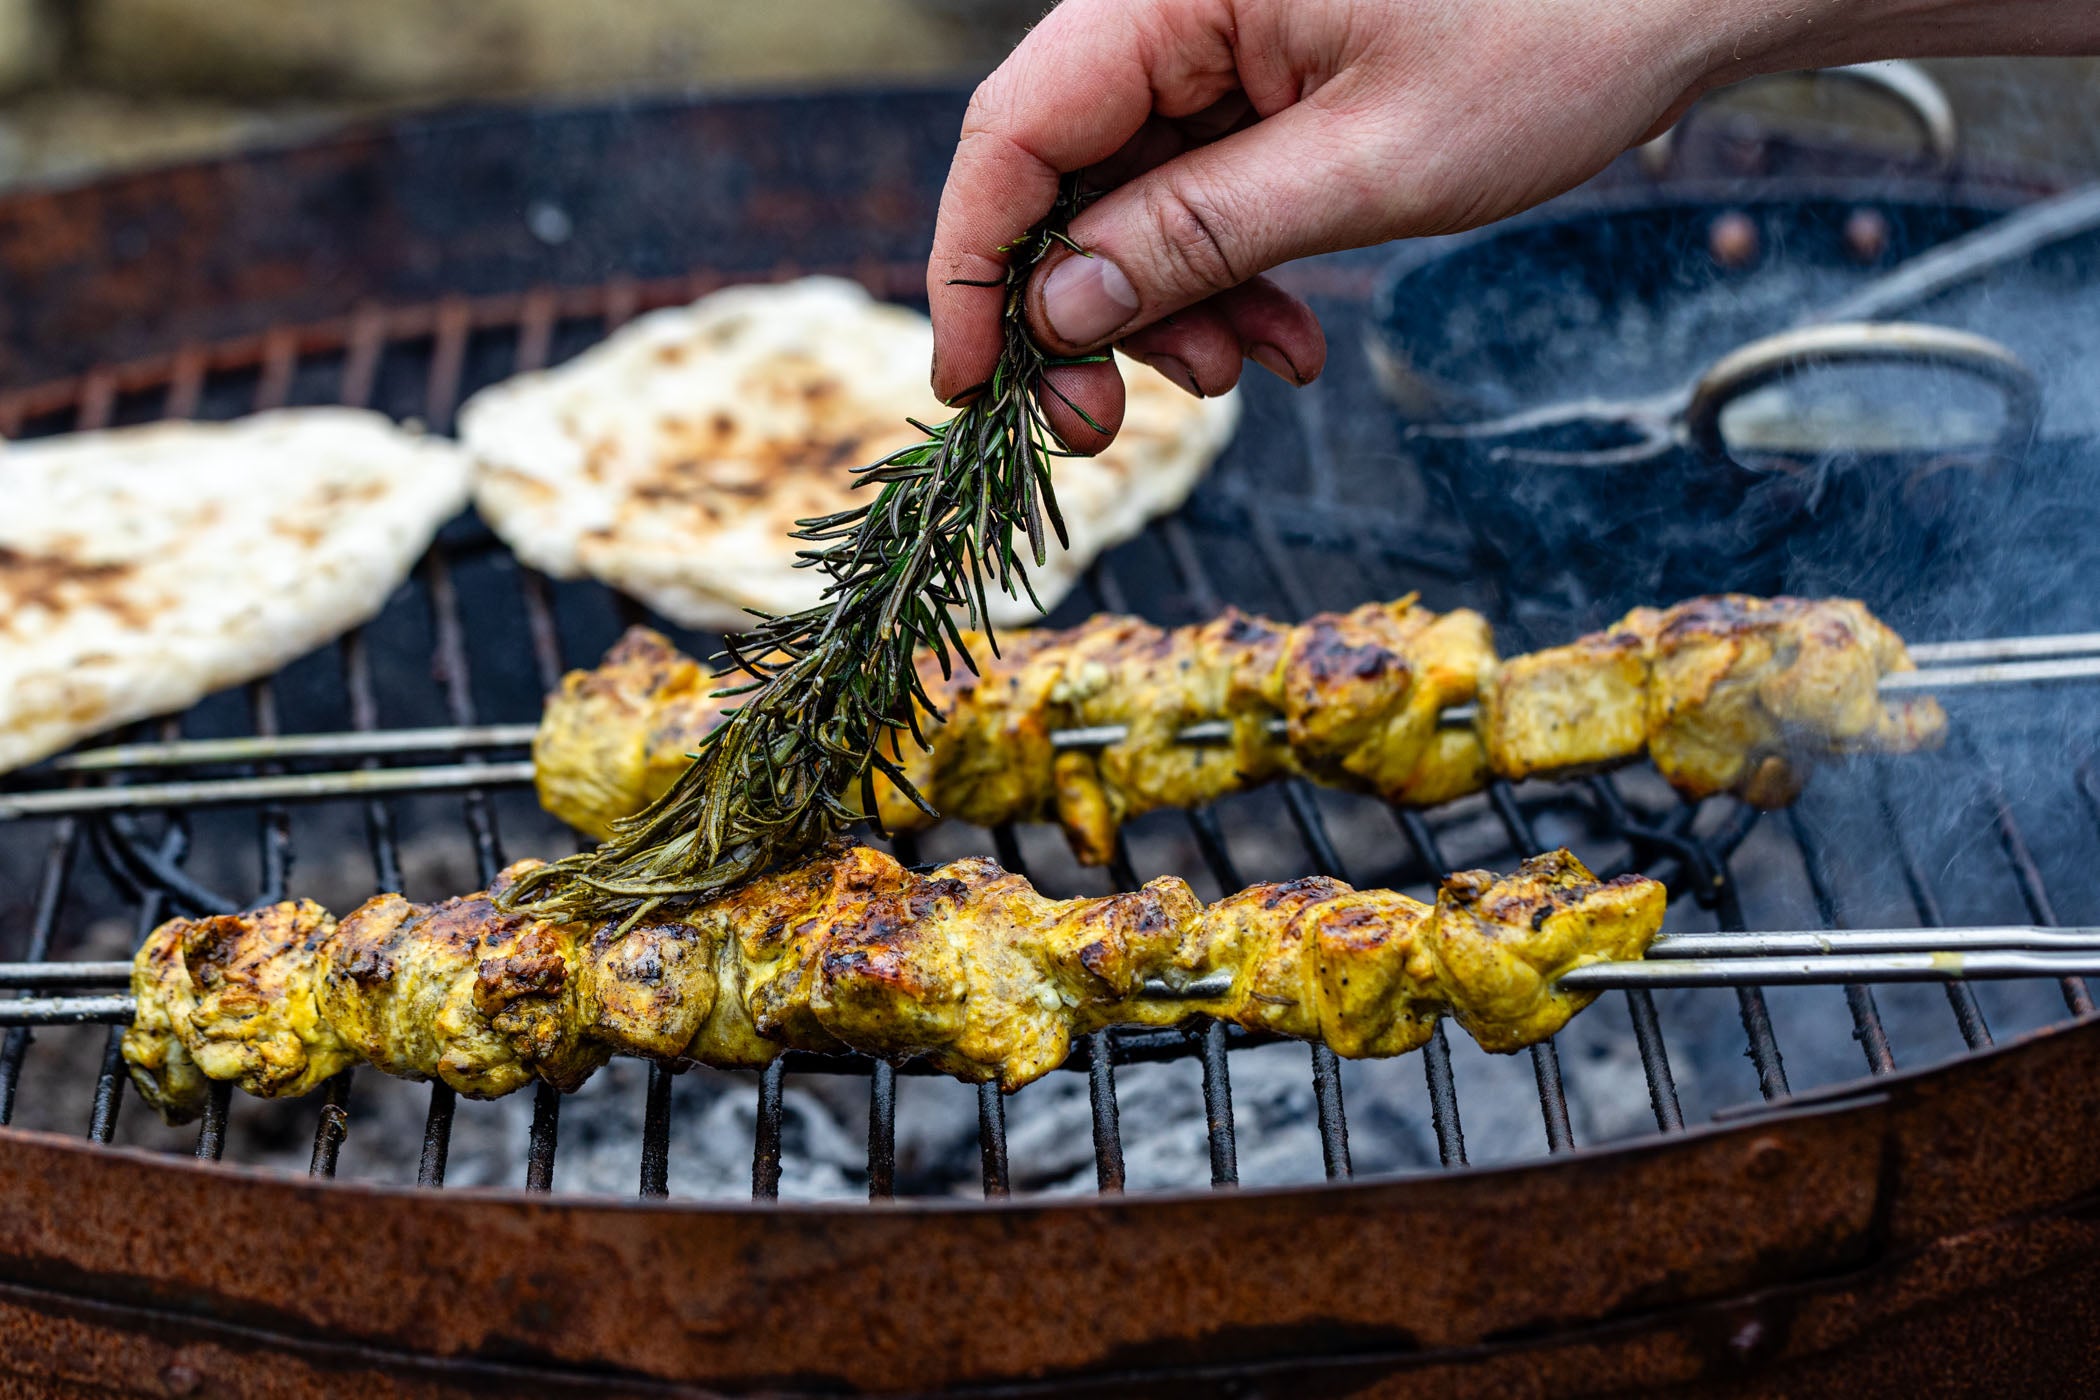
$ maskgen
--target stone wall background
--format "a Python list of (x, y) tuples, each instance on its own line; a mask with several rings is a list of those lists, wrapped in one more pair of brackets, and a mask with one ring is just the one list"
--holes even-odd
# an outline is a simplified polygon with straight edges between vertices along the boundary
[[(578, 100), (622, 94), (975, 77), (995, 64), (1049, 0), (131, 0), (0, 0), (0, 185), (80, 178), (98, 171), (185, 158), (254, 142), (292, 139), (346, 120), (435, 105), (494, 100)], [(2100, 61), (2028, 59), (1934, 63), (1965, 121), (1968, 152), (1991, 162), (2043, 163), (2100, 173)], [(1832, 117), (1825, 95), (1763, 97), (1814, 121)], [(1838, 120), (1889, 123), (1867, 107), (1839, 104)]]

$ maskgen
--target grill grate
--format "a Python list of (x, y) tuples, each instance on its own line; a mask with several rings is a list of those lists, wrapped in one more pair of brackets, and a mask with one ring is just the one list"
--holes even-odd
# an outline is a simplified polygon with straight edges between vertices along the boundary
[[(2071, 825), (2054, 826), (2038, 855), (2005, 782), (1984, 742), (1968, 737), (1939, 759), (1859, 763), (1825, 782), (1841, 790), (1767, 822), (1728, 802), (1680, 805), (1635, 776), (1492, 788), (1480, 799), (1435, 812), (1390, 811), (1295, 784), (1247, 802), (1273, 802), (1296, 840), (1291, 865), (1359, 883), (1408, 883), (1478, 861), (1502, 863), (1577, 837), (1670, 881), (1727, 932), (1752, 927), (1747, 900), (1805, 903), (1826, 928), (1847, 927), (1862, 832), (1885, 877), (1875, 907), (1927, 926), (1947, 923), (1935, 870), (1960, 870), (1962, 900), (2005, 923), (2020, 906), (2036, 924), (2059, 922), (2043, 865), (2076, 870), (2100, 820), (2100, 785), (2079, 769)], [(374, 406), (446, 431), (461, 396), (482, 383), (562, 359), (646, 308), (679, 302), (715, 284), (706, 276), (379, 309), (108, 369), (0, 397), (0, 429), (35, 433), (325, 401)], [(1359, 359), (1338, 352), (1333, 381), (1295, 396), (1254, 389), (1243, 437), (1206, 498), (1090, 570), (1086, 603), (1175, 623), (1207, 616), (1229, 601), (1296, 615), (1421, 584), (1436, 603), (1498, 601), (1454, 596), (1451, 542), (1398, 549), (1403, 522), (1427, 517), (1416, 501), (1346, 501), (1335, 394), (1368, 396)], [(567, 667), (596, 657), (573, 640), (644, 616), (593, 586), (558, 584), (509, 563), (469, 521), (447, 527), (402, 600), (323, 659), (247, 687), (235, 717), (222, 697), (159, 729), (164, 738), (201, 723), (270, 736), (284, 727), (377, 731), (433, 713), (452, 725), (476, 725), (490, 696), (523, 718)], [(0, 829), (0, 858), (22, 860), (42, 840), (28, 917), (0, 932), (23, 960), (69, 955), (60, 931), (127, 901), (132, 945), (173, 909), (211, 906), (236, 864), (234, 823), (252, 820), (258, 904), (294, 888), (294, 815), (267, 803), (251, 814), (168, 811), (158, 825), (115, 813)], [(1072, 1059), (1086, 1075), (1097, 1189), (1117, 1193), (1127, 1184), (1118, 1065), (1192, 1059), (1200, 1071), (1211, 1183), (1236, 1184), (1241, 1168), (1231, 1072), (1234, 1052), (1261, 1039), (1215, 1023), (1192, 1031), (1095, 1032)], [(400, 889), (417, 877), (403, 858), (434, 820), (423, 810), (404, 825), (403, 805), (450, 804), (476, 880), (486, 883), (505, 862), (496, 784), (477, 779), (485, 758), (469, 751), (457, 790), (339, 799), (329, 804), (363, 827), (373, 889)], [(871, 1199), (898, 1192), (898, 1069), (861, 1060), (793, 1053), (757, 1077), (750, 1189), (756, 1198), (780, 1193), (789, 1076), (862, 1072), (868, 1077), (866, 1183)], [(1118, 843), (1109, 877), (1125, 889), (1168, 867), (1238, 889), (1250, 846), (1235, 839), (1224, 810), (1158, 814)], [(1686, 1126), (1680, 1071), (1654, 994), (1620, 993), (1656, 1131)], [(1310, 1049), (1311, 1116), (1328, 1179), (1353, 1174), (1343, 1066), (1329, 1049)], [(1421, 1056), (1436, 1157), (1447, 1168), (1469, 1161), (1452, 1045), (1440, 1027)], [(640, 1115), (639, 1194), (662, 1198), (670, 1187), (676, 1076), (651, 1065)], [(1742, 1040), (1764, 1100), (1791, 1092), (1774, 1010), (1761, 990), (1736, 992)], [(1571, 1152), (1582, 1140), (1559, 1048), (1534, 1046), (1530, 1061), (1545, 1151)], [(352, 1129), (353, 1072), (343, 1072), (313, 1104), (312, 1175), (335, 1176)], [(1005, 1099), (988, 1087), (977, 1095), (979, 1168), (986, 1197), (1014, 1190)], [(551, 1190), (561, 1138), (562, 1096), (540, 1085), (522, 1157), (525, 1189)], [(1842, 993), (1869, 1074), (1891, 1073), (1900, 1049), (1871, 987)], [(416, 1181), (443, 1187), (458, 1105), (450, 1088), (430, 1088)], [(112, 1029), (97, 1060), (88, 1136), (115, 1141), (126, 1084)], [(32, 1033), (17, 1027), (0, 1043), (0, 1124), (13, 1118)], [(1962, 1048), (1993, 1043), (1977, 989), (1944, 988)], [(220, 1085), (194, 1143), (197, 1156), (219, 1159), (229, 1144), (229, 1096)], [(857, 269), (878, 295), (909, 295), (920, 270), (899, 265)], [(1028, 873), (1019, 834), (1004, 828), (988, 835), (1004, 865)], [(1794, 1043), (1811, 1046), (1819, 1080), (1834, 1077), (1821, 1019)], [(1995, 990), (2023, 1025), (2045, 1021), (2021, 985)], [(1975, 814), (2009, 884), (1979, 877)], [(116, 889), (79, 890), (83, 844)], [(524, 646), (507, 651), (491, 609), (516, 610)], [(2083, 981), (2065, 980), (2060, 996), (2074, 1016), (2093, 1009)], [(1921, 791), (1962, 819), (1919, 823)], [(400, 682), (419, 655), (429, 658), (428, 694)], [(1361, 313), (1346, 303), (1322, 310), (1338, 331)], [(1322, 597), (1338, 559), (1346, 565), (1344, 596)], [(899, 838), (900, 859), (919, 861), (921, 841)], [(122, 771), (68, 781), (125, 781)], [(1270, 838), (1255, 857), (1278, 859)]]

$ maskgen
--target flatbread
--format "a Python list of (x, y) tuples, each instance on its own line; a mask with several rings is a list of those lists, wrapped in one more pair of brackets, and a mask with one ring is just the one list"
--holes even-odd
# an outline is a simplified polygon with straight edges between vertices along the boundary
[(457, 445), (407, 432), (375, 412), (313, 407), (268, 413), (231, 423), (161, 423), (0, 446), (0, 762), (1, 771), (39, 760), (111, 725), (183, 709), (215, 690), (265, 675), (377, 613), (443, 523), (464, 505), (471, 473)]
[[(735, 287), (642, 317), (566, 365), (514, 378), (477, 394), (459, 413), (460, 436), (477, 462), (476, 503), (483, 517), (526, 563), (557, 577), (595, 576), (687, 627), (726, 630), (749, 624), (747, 609), (784, 613), (817, 603), (824, 579), (796, 566), (795, 522), (848, 508), (862, 499), (850, 471), (918, 439), (906, 416), (933, 423), (949, 415), (927, 387), (931, 323), (913, 311), (875, 301), (855, 282), (815, 277), (777, 285)], [(1197, 401), (1146, 367), (1125, 362), (1129, 408), (1115, 446), (1097, 458), (1056, 461), (1056, 493), (1073, 545), (1029, 573), (1044, 606), (1054, 606), (1098, 554), (1135, 534), (1148, 519), (1177, 509), (1229, 439), (1239, 415), (1235, 396)], [(993, 621), (1010, 627), (1037, 619), (1026, 599), (993, 598)]]

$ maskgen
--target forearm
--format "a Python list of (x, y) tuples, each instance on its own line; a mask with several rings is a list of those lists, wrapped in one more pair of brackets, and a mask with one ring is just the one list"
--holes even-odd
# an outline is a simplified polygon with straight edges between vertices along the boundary
[(1901, 58), (2100, 54), (2100, 5), (2091, 0), (1764, 0), (1747, 6), (1740, 0), (1711, 0), (1714, 22), (1705, 87), (1719, 86), (1763, 73)]

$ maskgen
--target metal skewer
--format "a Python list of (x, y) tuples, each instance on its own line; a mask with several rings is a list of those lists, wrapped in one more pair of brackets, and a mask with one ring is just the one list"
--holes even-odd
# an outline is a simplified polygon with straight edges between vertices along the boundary
[(421, 752), (457, 752), (473, 749), (529, 746), (538, 727), (534, 723), (389, 730), (372, 730), (113, 745), (62, 755), (44, 765), (53, 772), (92, 772), (166, 766), (197, 766), (225, 763), (250, 763), (300, 758), (369, 756)]
[(2100, 950), (2082, 953), (2034, 953), (2022, 952), (1842, 954), (1787, 957), (1718, 958), (1599, 963), (1572, 970), (1558, 980), (1559, 987), (1588, 991), (1630, 988), (1719, 987), (2040, 978), (2100, 975)]
[[(532, 761), (393, 768), (366, 768), (0, 794), (0, 821), (71, 813), (226, 803), (321, 799), (391, 792), (524, 785), (535, 778)], [(538, 726), (510, 724), (119, 745), (60, 756), (44, 767), (46, 772), (97, 772), (328, 757), (366, 757), (392, 753), (451, 752), (529, 746)], [(2100, 632), (2020, 638), (1984, 639), (1922, 644), (1910, 649), (1914, 660), (1941, 663), (1884, 676), (1877, 687), (1883, 695), (2100, 679)], [(1050, 743), (1058, 751), (1107, 747), (1128, 738), (1125, 725), (1104, 725), (1054, 731)], [(1234, 736), (1232, 720), (1202, 721), (1179, 730), (1177, 741), (1194, 745), (1228, 744)], [(1463, 705), (1444, 710), (1438, 721), (1445, 728), (1464, 728), (1477, 722), (1477, 706)], [(1267, 734), (1283, 736), (1287, 724), (1280, 718), (1267, 721)]]
[[(1562, 974), (1559, 987), (1589, 991), (1634, 987), (1727, 987), (1757, 985), (1976, 980), (2100, 975), (2100, 927), (2052, 928), (2021, 926), (1666, 935), (1653, 942), (1643, 959), (1593, 963)], [(0, 1001), (0, 1026), (127, 1023), (136, 1012), (135, 999), (122, 995), (88, 995)], [(129, 985), (130, 962), (0, 963), (0, 990)], [(1230, 995), (1240, 974), (1222, 968), (1185, 983), (1146, 978), (1139, 994), (1149, 1000), (1200, 1002)]]

